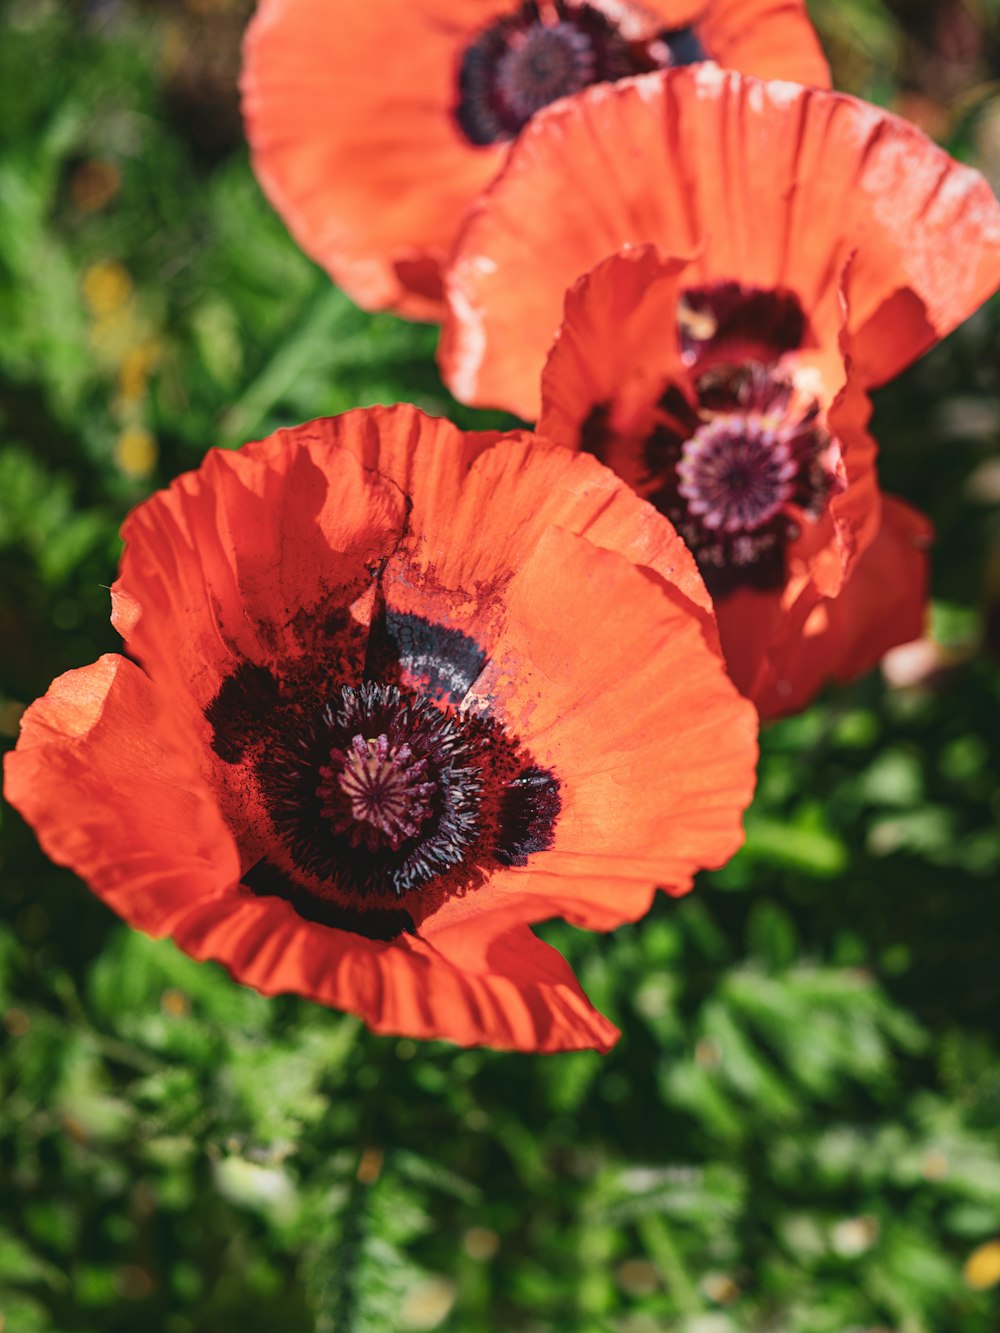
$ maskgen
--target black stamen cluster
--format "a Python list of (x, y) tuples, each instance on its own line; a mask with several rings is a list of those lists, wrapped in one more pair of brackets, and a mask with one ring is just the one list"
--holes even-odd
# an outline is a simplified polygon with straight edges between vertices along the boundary
[[(486, 760), (481, 739), (422, 695), (370, 682), (357, 687), (342, 686), (337, 696), (301, 719), (295, 733), (276, 741), (257, 761), (258, 780), (275, 829), (298, 868), (319, 881), (335, 883), (339, 889), (362, 899), (400, 898), (461, 862), (477, 835)], [(346, 834), (335, 832), (322, 812), (324, 780), (320, 773), (330, 762), (331, 752), (347, 750), (356, 734), (369, 738), (385, 735), (393, 747), (404, 744), (427, 765), (428, 782), (434, 786), (430, 815), (417, 836), (407, 840), (399, 848), (356, 846)]]
[[(256, 893), (284, 897), (305, 917), (381, 940), (418, 929), (421, 918), (448, 894), (469, 892), (502, 866), (520, 866), (551, 845), (561, 806), (560, 783), (553, 773), (540, 767), (493, 716), (461, 709), (463, 695), (484, 665), (485, 655), (467, 636), (416, 617), (384, 612), (371, 632), (366, 670), (376, 665), (381, 678), (348, 683), (303, 661), (280, 673), (245, 663), (225, 683), (205, 713), (214, 732), (213, 746), (245, 808), (259, 810), (243, 883)], [(349, 779), (341, 802), (337, 775), (351, 753), (365, 760), (369, 741), (372, 755), (404, 756), (413, 780), (414, 819), (392, 824), (408, 836), (374, 838), (369, 828), (352, 828)], [(406, 783), (392, 788), (391, 800), (398, 801)], [(346, 660), (331, 644), (330, 661)]]

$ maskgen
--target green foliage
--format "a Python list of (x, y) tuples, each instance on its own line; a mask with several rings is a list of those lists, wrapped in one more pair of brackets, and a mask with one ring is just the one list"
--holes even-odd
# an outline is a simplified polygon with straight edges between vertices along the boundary
[[(646, 921), (601, 939), (553, 922), (540, 931), (567, 954), (591, 996), (624, 1030), (611, 1055), (516, 1056), (373, 1037), (354, 1019), (286, 998), (267, 1000), (162, 942), (131, 933), (67, 874), (48, 864), (19, 820), (4, 808), (0, 868), (0, 1327), (4, 1333), (353, 1333), (430, 1328), (538, 1333), (863, 1333), (985, 1333), (999, 1321), (996, 1291), (974, 1291), (961, 1274), (969, 1253), (1000, 1232), (1000, 1050), (998, 1046), (1000, 678), (982, 644), (1000, 527), (975, 478), (994, 445), (1000, 312), (995, 305), (878, 398), (875, 422), (888, 487), (931, 512), (937, 526), (935, 632), (953, 658), (923, 691), (891, 691), (875, 676), (768, 730), (745, 850), (682, 902), (661, 900)], [(473, 426), (496, 422), (450, 403), (433, 370), (434, 330), (356, 311), (296, 249), (259, 194), (236, 138), (206, 155), (179, 121), (163, 68), (179, 7), (8, 2), (0, 17), (0, 737), (12, 742), (18, 710), (59, 673), (116, 646), (106, 618), (120, 521), (131, 505), (219, 444), (230, 447), (281, 424), (370, 402), (409, 400)], [(842, 78), (869, 96), (893, 99), (918, 43), (879, 0), (816, 6)], [(96, 204), (79, 182), (96, 161), (112, 194)], [(209, 6), (193, 6), (198, 50), (216, 40)], [(957, 118), (951, 146), (976, 151), (975, 118)]]

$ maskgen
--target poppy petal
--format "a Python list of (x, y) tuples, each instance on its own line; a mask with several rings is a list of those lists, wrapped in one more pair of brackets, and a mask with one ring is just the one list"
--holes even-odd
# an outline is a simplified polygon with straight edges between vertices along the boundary
[(698, 27), (699, 40), (712, 59), (721, 66), (763, 79), (781, 79), (825, 89), (831, 86), (830, 70), (803, 0), (715, 0), (707, 7)]
[(413, 319), (435, 319), (442, 313), (438, 265), (446, 258), (457, 224), (469, 201), (494, 177), (506, 154), (506, 145), (474, 147), (462, 136), (454, 116), (458, 56), (485, 20), (481, 0), (394, 0), (390, 3), (333, 3), (329, 0), (261, 0), (245, 38), (242, 84), (243, 109), (255, 174), (302, 249), (326, 269), (356, 303), (367, 309), (391, 308)]
[[(691, 555), (671, 525), (633, 495), (611, 471), (585, 455), (574, 456), (528, 434), (463, 433), (448, 422), (427, 417), (407, 405), (361, 410), (295, 429), (314, 449), (339, 447), (351, 451), (365, 469), (400, 489), (410, 503), (409, 536), (386, 567), (385, 580), (413, 611), (430, 607), (419, 599), (430, 596), (435, 616), (451, 615), (450, 624), (474, 635), (487, 635), (491, 607), (497, 607), (496, 591), (525, 559), (543, 530), (554, 525), (582, 534), (596, 544), (618, 550), (649, 571), (662, 590), (698, 618), (709, 641), (717, 641), (711, 602)], [(422, 593), (424, 574), (432, 565), (435, 577)], [(278, 432), (271, 447), (279, 447), (285, 433)], [(421, 574), (417, 580), (407, 568), (414, 563)], [(528, 492), (535, 498), (529, 507), (522, 499)]]
[[(548, 881), (557, 876), (559, 911), (575, 923), (600, 928), (635, 918), (648, 908), (652, 884), (682, 893), (690, 887), (695, 869), (724, 862), (742, 843), (741, 811), (753, 793), (756, 714), (733, 688), (718, 657), (708, 651), (695, 623), (618, 555), (567, 532), (550, 528), (540, 539), (507, 592), (508, 624), (466, 703), (499, 708), (539, 762), (557, 774), (573, 771), (551, 845), (537, 866)], [(565, 641), (584, 618), (601, 629), (579, 661), (567, 660)], [(587, 753), (601, 755), (593, 767), (580, 760)], [(523, 892), (533, 892), (528, 868)]]
[(608, 1050), (617, 1038), (617, 1029), (591, 1006), (564, 959), (522, 925), (510, 927), (481, 914), (454, 927), (389, 942), (376, 941), (304, 920), (281, 899), (244, 896), (195, 903), (172, 921), (170, 933), (180, 947), (197, 959), (219, 961), (240, 981), (268, 995), (292, 993), (359, 1015), (374, 1032), (421, 1039), (443, 1038), (462, 1045), (549, 1052), (578, 1049)]
[(462, 401), (510, 409), (529, 420), (538, 415), (540, 372), (559, 323), (565, 293), (578, 277), (627, 245), (655, 244), (664, 255), (690, 255), (699, 284), (732, 279), (768, 289), (794, 290), (809, 316), (813, 340), (836, 347), (841, 320), (839, 282), (852, 252), (848, 295), (855, 370), (868, 385), (885, 381), (961, 322), (1000, 285), (1000, 205), (980, 173), (960, 165), (905, 121), (845, 95), (755, 80), (705, 64), (596, 87), (542, 111), (521, 134), (502, 173), (472, 210), (460, 236), (446, 280), (449, 311), (438, 355), (445, 380)]
[(427, 942), (456, 968), (458, 977), (479, 976), (483, 982), (476, 999), (476, 1009), (489, 1015), (491, 1031), (488, 1043), (514, 1049), (549, 1051), (590, 1048), (607, 1051), (619, 1037), (618, 1029), (592, 1007), (561, 953), (536, 937), (524, 923), (498, 932), (489, 917), (482, 916), (477, 929), (447, 927), (428, 933)]
[(252, 452), (211, 451), (198, 472), (185, 474), (133, 512), (122, 527), (125, 544), (120, 576), (113, 588), (113, 621), (132, 652), (160, 682), (170, 679), (202, 709), (237, 662), (267, 663), (294, 647), (303, 652), (302, 634), (323, 622), (323, 607), (348, 602), (370, 583), (369, 564), (384, 559), (398, 539), (405, 522), (405, 503), (399, 491), (363, 470), (348, 454), (321, 447), (315, 458), (308, 449), (276, 450), (262, 467)]
[(925, 627), (929, 566), (927, 552), (932, 540), (932, 528), (924, 516), (897, 498), (885, 496), (882, 502), (882, 520), (875, 539), (860, 557), (839, 597), (819, 602), (796, 638), (789, 637), (773, 654), (775, 673), (759, 702), (763, 716), (773, 717), (800, 710), (826, 682), (847, 683), (871, 669), (890, 648), (919, 638)]
[(580, 277), (566, 293), (563, 319), (542, 373), (539, 434), (574, 449), (586, 444), (587, 424), (601, 408), (615, 403), (616, 421), (640, 413), (659, 397), (665, 384), (686, 381), (687, 374), (680, 357), (677, 315), (687, 261), (682, 259), (664, 260), (653, 246), (638, 246), (610, 256)]
[(164, 933), (173, 910), (192, 899), (215, 899), (238, 883), (240, 870), (235, 844), (190, 752), (175, 741), (176, 721), (162, 705), (148, 678), (132, 661), (108, 654), (92, 665), (65, 673), (24, 714), (17, 749), (5, 756), (5, 796), (35, 828), (41, 845), (51, 859), (78, 872), (107, 904), (135, 925), (152, 933)]

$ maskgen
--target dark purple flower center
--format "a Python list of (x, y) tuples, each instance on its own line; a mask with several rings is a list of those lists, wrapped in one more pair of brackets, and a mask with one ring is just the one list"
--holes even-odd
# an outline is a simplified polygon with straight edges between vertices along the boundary
[(364, 650), (366, 680), (347, 685), (333, 648), (326, 668), (295, 662), (284, 673), (246, 664), (229, 677), (207, 711), (216, 754), (232, 773), (242, 815), (253, 809), (255, 829), (242, 882), (256, 893), (282, 896), (307, 918), (383, 940), (419, 928), (419, 922), (445, 895), (472, 891), (500, 867), (522, 864), (551, 845), (561, 806), (560, 783), (551, 772), (538, 766), (508, 730), (486, 713), (462, 711), (461, 701), (484, 665), (485, 655), (470, 638), (417, 617), (384, 611)]
[(594, 83), (614, 80), (705, 58), (692, 30), (661, 31), (638, 6), (626, 13), (626, 21), (606, 14), (597, 0), (526, 0), (514, 14), (505, 16), (480, 32), (464, 53), (460, 68), (456, 120), (469, 142), (479, 146), (514, 138), (535, 113), (560, 97), (571, 95)]
[(597, 403), (580, 427), (580, 446), (613, 466), (673, 522), (694, 555), (711, 594), (718, 599), (740, 587), (779, 588), (786, 577), (786, 548), (800, 536), (802, 522), (817, 520), (842, 483), (837, 470), (837, 446), (823, 424), (818, 401), (798, 390), (781, 359), (807, 345), (812, 334), (799, 297), (790, 289), (756, 287), (733, 281), (721, 281), (683, 291), (676, 324), (681, 356), (691, 375), (691, 389), (669, 386), (654, 405), (652, 426), (642, 440), (614, 431), (612, 402)]
[(544, 106), (560, 97), (579, 91), (593, 81), (595, 63), (593, 46), (584, 33), (572, 23), (561, 22), (550, 28), (537, 24), (512, 37), (507, 49), (497, 62), (495, 72), (497, 92), (514, 114), (524, 122)]
[(677, 469), (677, 492), (687, 503), (688, 513), (710, 531), (731, 534), (754, 531), (773, 518), (792, 497), (800, 465), (781, 423), (750, 413), (724, 413), (704, 421), (683, 445)]
[[(290, 803), (281, 795), (288, 757), (279, 751), (277, 769), (273, 752), (264, 758), (265, 786), (279, 793), (274, 809), (276, 827), (289, 831), (288, 847), (304, 868), (316, 871), (321, 879), (335, 879), (369, 896), (387, 892), (397, 898), (460, 863), (478, 833), (484, 784), (490, 771), (493, 747), (458, 715), (446, 713), (427, 695), (367, 682), (359, 687), (342, 686), (337, 699), (320, 709), (307, 731), (310, 761), (294, 765), (294, 797)], [(308, 811), (308, 828), (300, 816)], [(314, 791), (302, 790), (315, 782)]]
[(713, 596), (721, 596), (739, 586), (778, 587), (785, 578), (785, 547), (799, 536), (801, 520), (820, 517), (837, 482), (831, 454), (834, 443), (821, 421), (818, 402), (797, 394), (792, 380), (774, 368), (753, 361), (741, 366), (717, 366), (696, 379), (697, 404), (688, 403), (675, 389), (660, 399), (657, 423), (644, 445), (649, 498), (670, 518), (692, 550)]
[(800, 535), (802, 521), (817, 520), (840, 483), (836, 471), (835, 444), (822, 422), (818, 402), (797, 392), (792, 379), (775, 367), (751, 361), (741, 365), (714, 365), (696, 378), (693, 402), (675, 386), (665, 391), (655, 406), (652, 429), (638, 445), (618, 438), (610, 426), (610, 404), (596, 405), (581, 430), (581, 446), (629, 475), (637, 489), (671, 520), (693, 553), (710, 591), (717, 599), (741, 586), (780, 588), (786, 574), (786, 547)]
[[(334, 834), (345, 837), (351, 845), (376, 853), (388, 848), (397, 853), (405, 842), (420, 839), (435, 813), (450, 807), (452, 840), (462, 843), (463, 820), (454, 818), (461, 808), (468, 813), (479, 796), (479, 782), (473, 769), (456, 764), (456, 757), (466, 752), (458, 720), (445, 715), (426, 695), (405, 701), (399, 690), (366, 685), (359, 688), (342, 687), (339, 707), (328, 706), (323, 715), (332, 741), (328, 763), (318, 766), (320, 811)], [(461, 786), (461, 799), (456, 801), (454, 788)]]
[(387, 844), (397, 851), (404, 840), (416, 837), (431, 811), (430, 799), (436, 791), (436, 784), (427, 780), (427, 762), (416, 758), (407, 744), (391, 746), (388, 737), (383, 733), (373, 739), (356, 734), (346, 751), (338, 749), (331, 750), (331, 764), (319, 769), (323, 781), (317, 790), (322, 802), (321, 813), (330, 820), (333, 831), (346, 834), (354, 846), (363, 843), (373, 850)]

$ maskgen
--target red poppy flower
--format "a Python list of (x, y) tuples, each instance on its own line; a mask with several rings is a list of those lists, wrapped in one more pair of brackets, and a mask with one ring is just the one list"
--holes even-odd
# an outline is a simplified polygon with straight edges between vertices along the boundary
[(707, 593), (674, 530), (596, 461), (522, 436), (471, 435), (402, 407), (364, 410), (283, 432), (235, 453), (219, 451), (131, 514), (112, 616), (131, 658), (112, 656), (62, 677), (26, 713), (18, 746), (6, 763), (6, 795), (33, 824), (48, 855), (75, 870), (130, 924), (226, 965), (236, 978), (268, 994), (289, 990), (359, 1014), (377, 1031), (533, 1050), (610, 1046), (616, 1029), (591, 1008), (562, 957), (531, 934), (528, 924), (555, 915), (601, 930), (644, 914), (658, 885), (683, 893), (697, 868), (721, 863), (736, 849), (753, 779), (755, 718), (727, 680), (715, 646)]
[(503, 407), (531, 420), (538, 416), (540, 371), (561, 317), (565, 292), (576, 279), (627, 245), (654, 244), (664, 256), (691, 256), (690, 282), (702, 300), (734, 288), (778, 295), (784, 303), (785, 335), (802, 347), (837, 349), (841, 318), (840, 287), (846, 264), (852, 362), (863, 384), (874, 386), (892, 377), (975, 310), (1000, 285), (1000, 205), (980, 174), (957, 163), (906, 121), (844, 95), (745, 78), (707, 64), (591, 89), (540, 114), (520, 137), (503, 172), (468, 215), (447, 279), (450, 309), (440, 349), (443, 375), (457, 397), (471, 403)]
[(302, 247), (365, 309), (392, 308), (412, 318), (435, 319), (442, 315), (440, 274), (466, 208), (502, 166), (510, 142), (540, 107), (592, 83), (709, 57), (746, 72), (829, 86), (828, 70), (802, 0), (493, 0), (367, 0), (262, 0), (247, 35), (242, 90), (247, 132), (258, 180)]
[(682, 260), (663, 261), (652, 247), (635, 247), (608, 259), (575, 284), (566, 298), (565, 318), (543, 373), (540, 432), (560, 444), (592, 453), (609, 465), (672, 521), (695, 556), (713, 597), (726, 661), (734, 681), (766, 718), (803, 707), (828, 679), (846, 680), (873, 665), (887, 649), (920, 633), (925, 605), (927, 524), (897, 502), (883, 512), (874, 474), (875, 445), (865, 430), (869, 404), (838, 356), (801, 349), (801, 310), (787, 293), (766, 293), (730, 286), (697, 291)]

